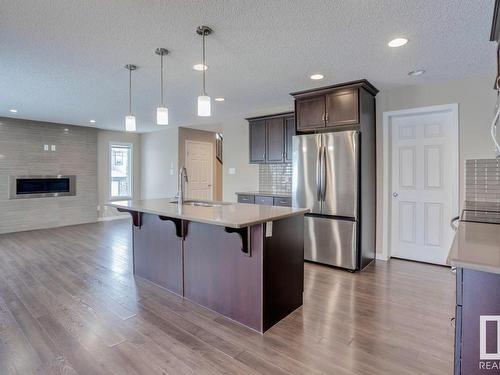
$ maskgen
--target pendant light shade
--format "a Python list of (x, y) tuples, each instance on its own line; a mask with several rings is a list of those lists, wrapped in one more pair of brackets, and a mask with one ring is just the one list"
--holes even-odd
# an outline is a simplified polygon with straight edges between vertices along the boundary
[(210, 97), (206, 95), (201, 95), (203, 96), (198, 96), (198, 106), (197, 108), (198, 116), (203, 117), (210, 117), (211, 115), (211, 99)]
[(170, 52), (165, 48), (157, 48), (155, 51), (156, 54), (160, 56), (160, 75), (161, 99), (160, 106), (157, 107), (157, 125), (168, 125), (169, 120), (168, 113), (168, 109), (165, 105), (164, 100), (164, 88), (163, 65), (163, 56), (167, 55)]
[(168, 125), (169, 118), (168, 115), (168, 108), (166, 107), (158, 107), (157, 110), (157, 125)]
[[(211, 98), (206, 93), (206, 69), (203, 69), (203, 92), (201, 96), (198, 96), (198, 101), (197, 112), (198, 116), (203, 117), (211, 117)], [(206, 66), (205, 55), (205, 36), (212, 34), (212, 29), (207, 26), (199, 26), (196, 31), (198, 35), (202, 35), (202, 54), (203, 66)]]
[(136, 121), (135, 116), (131, 115), (127, 115), (125, 118), (125, 121), (126, 131), (130, 132), (135, 131), (136, 131)]
[(131, 82), (132, 71), (136, 70), (137, 68), (138, 67), (132, 64), (128, 64), (124, 67), (129, 71), (129, 112), (127, 116), (125, 118), (125, 130), (128, 132), (136, 131), (136, 121), (135, 117), (132, 113), (131, 109), (132, 105), (132, 86)]

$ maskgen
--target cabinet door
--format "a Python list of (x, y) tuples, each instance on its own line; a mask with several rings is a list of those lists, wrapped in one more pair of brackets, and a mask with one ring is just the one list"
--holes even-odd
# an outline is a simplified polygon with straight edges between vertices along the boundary
[(347, 90), (340, 90), (326, 95), (326, 126), (333, 126), (357, 124), (359, 123), (358, 89), (351, 89)]
[(267, 134), (266, 162), (273, 163), (280, 163), (284, 161), (284, 142), (285, 138), (284, 133), (284, 120), (281, 116), (280, 118), (274, 118), (266, 120)]
[(296, 104), (297, 122), (297, 129), (304, 131), (316, 129), (325, 127), (325, 95), (320, 96), (306, 99), (301, 99), (297, 100)]
[(258, 120), (249, 122), (249, 134), (250, 146), (249, 144), (250, 152), (250, 163), (265, 163), (266, 157), (266, 124), (265, 120)]
[(287, 117), (285, 120), (285, 162), (289, 162), (290, 164), (293, 160), (292, 149), (292, 138), (295, 134), (296, 136), (295, 125), (295, 118), (293, 117)]

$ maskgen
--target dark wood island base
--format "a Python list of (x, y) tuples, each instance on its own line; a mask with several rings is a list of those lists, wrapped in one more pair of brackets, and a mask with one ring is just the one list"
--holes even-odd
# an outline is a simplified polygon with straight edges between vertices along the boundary
[(304, 266), (303, 242), (304, 220), (302, 215), (290, 217), (240, 228), (231, 228), (129, 210), (119, 209), (131, 213), (133, 218), (133, 254), (135, 274), (187, 299), (221, 314), (259, 332), (264, 332), (303, 304)]

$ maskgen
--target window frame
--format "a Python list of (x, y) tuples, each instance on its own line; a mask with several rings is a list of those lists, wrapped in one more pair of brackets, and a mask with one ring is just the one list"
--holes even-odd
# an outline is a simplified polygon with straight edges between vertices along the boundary
[[(108, 193), (109, 201), (132, 200), (134, 195), (134, 170), (133, 166), (134, 162), (134, 152), (132, 143), (124, 142), (116, 142), (110, 141), (108, 145), (108, 153), (109, 157), (108, 164)], [(113, 159), (112, 150), (113, 147), (124, 147), (129, 148), (130, 152), (129, 168), (128, 168), (130, 176), (129, 175), (130, 183), (130, 196), (112, 196), (112, 175), (111, 177)]]

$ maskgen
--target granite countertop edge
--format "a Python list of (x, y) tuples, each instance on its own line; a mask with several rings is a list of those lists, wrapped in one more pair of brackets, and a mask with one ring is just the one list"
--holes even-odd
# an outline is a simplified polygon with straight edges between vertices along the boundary
[(265, 206), (252, 204), (238, 203), (227, 203), (219, 207), (183, 206), (183, 212), (178, 212), (176, 203), (171, 203), (171, 199), (149, 199), (151, 200), (119, 201), (115, 201), (105, 204), (108, 206), (125, 210), (133, 211), (175, 218), (208, 224), (234, 228), (243, 228), (270, 221), (274, 221), (308, 213), (310, 209), (284, 207), (278, 206)]

